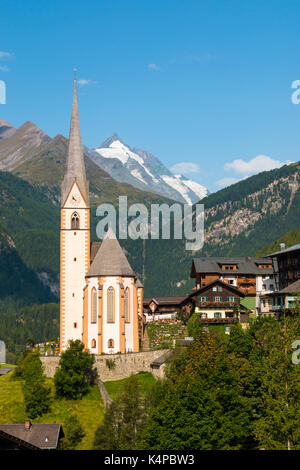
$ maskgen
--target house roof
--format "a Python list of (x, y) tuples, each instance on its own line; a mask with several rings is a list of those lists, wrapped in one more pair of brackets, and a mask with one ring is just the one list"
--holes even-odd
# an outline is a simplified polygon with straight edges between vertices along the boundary
[(144, 297), (143, 300), (143, 304), (144, 306), (149, 305), (152, 301), (156, 303), (158, 305), (180, 305), (184, 299), (185, 300), (188, 296), (157, 296), (155, 297)]
[(61, 432), (62, 432), (61, 424), (57, 423), (43, 424), (45, 423), (37, 423), (31, 424), (30, 428), (26, 430), (24, 422), (21, 424), (0, 424), (0, 430), (14, 437), (23, 441), (40, 449), (56, 449), (58, 444), (58, 440)]
[(273, 253), (267, 256), (271, 257), (276, 256), (277, 256), (282, 254), (291, 252), (295, 251), (300, 250), (300, 244), (296, 244), (290, 247)]
[[(201, 258), (194, 258), (192, 262), (191, 277), (195, 277), (197, 273), (212, 273), (225, 274), (223, 273), (232, 274), (251, 274), (256, 275), (263, 274), (273, 274), (273, 268), (259, 268), (258, 266), (261, 264), (270, 264), (271, 260), (267, 258), (254, 258), (246, 257), (242, 258), (234, 257), (215, 257), (211, 258), (203, 257)], [(226, 264), (231, 265), (236, 265), (236, 270), (223, 270), (221, 266)]]
[(275, 293), (280, 294), (295, 294), (299, 293), (300, 295), (300, 279), (296, 281), (289, 285), (283, 289)]
[(5, 375), (11, 371), (15, 369), (11, 368), (0, 368), (0, 376)]
[(136, 277), (134, 272), (131, 267), (111, 227), (110, 226), (103, 240), (94, 257), (90, 267), (85, 277), (110, 276), (117, 276)]
[(0, 451), (2, 447), (1, 445), (1, 441), (7, 442), (13, 444), (13, 447), (17, 447), (23, 450), (39, 450), (41, 449), (27, 442), (8, 433), (0, 429)]
[(171, 353), (171, 351), (168, 351), (166, 352), (154, 360), (150, 365), (150, 367), (154, 367), (156, 366), (158, 368), (163, 364), (165, 363), (168, 357)]
[(224, 282), (219, 279), (217, 279), (207, 284), (201, 288), (198, 289), (194, 292), (190, 294), (187, 298), (188, 299), (199, 295), (212, 287), (217, 284), (222, 286), (231, 291), (240, 297), (245, 297), (245, 293), (234, 286), (231, 285)]

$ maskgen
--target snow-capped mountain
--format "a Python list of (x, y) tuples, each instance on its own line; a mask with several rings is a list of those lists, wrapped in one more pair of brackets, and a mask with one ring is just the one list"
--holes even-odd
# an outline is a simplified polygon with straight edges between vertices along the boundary
[(110, 138), (105, 141), (101, 146), (93, 150), (85, 149), (89, 157), (101, 168), (106, 171), (115, 179), (120, 182), (125, 182), (145, 191), (149, 191), (183, 203), (187, 203), (192, 204), (197, 202), (208, 194), (208, 189), (194, 181), (189, 179), (182, 175), (175, 175), (169, 170), (155, 157), (150, 153), (144, 150), (135, 149), (131, 149), (128, 145), (124, 144), (117, 134), (113, 134)]

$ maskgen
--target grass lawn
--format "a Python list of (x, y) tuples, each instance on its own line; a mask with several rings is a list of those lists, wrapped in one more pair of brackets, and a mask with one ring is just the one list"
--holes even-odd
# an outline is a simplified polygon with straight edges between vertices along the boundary
[[(77, 448), (79, 450), (85, 450), (92, 449), (93, 445), (94, 434), (97, 428), (102, 421), (105, 410), (99, 390), (97, 385), (92, 386), (89, 393), (80, 400), (54, 399), (54, 386), (53, 379), (48, 378), (47, 383), (51, 386), (53, 399), (50, 412), (31, 421), (35, 423), (50, 423), (57, 422), (64, 425), (66, 418), (72, 413), (76, 414), (86, 434), (82, 441)], [(14, 377), (10, 371), (7, 375), (0, 377), (0, 424), (19, 423), (24, 423), (27, 418), (23, 399), (22, 386), (23, 380)], [(137, 376), (144, 392), (150, 391), (155, 381), (151, 373), (145, 372), (140, 372)], [(112, 400), (125, 385), (128, 379), (119, 380), (105, 383), (106, 388)]]
[[(136, 376), (142, 388), (144, 394), (145, 393), (150, 392), (152, 387), (155, 383), (155, 380), (152, 374), (148, 372), (141, 372), (137, 374), (136, 375)], [(122, 390), (128, 380), (128, 378), (121, 379), (121, 380), (105, 382), (104, 384), (107, 391), (111, 398), (114, 399), (117, 394)]]
[[(104, 414), (104, 407), (97, 384), (90, 389), (88, 394), (80, 400), (53, 399), (50, 412), (32, 421), (35, 423), (50, 423), (57, 422), (64, 425), (66, 418), (72, 413), (76, 414), (81, 423), (86, 435), (78, 447), (78, 449), (92, 449), (95, 430), (102, 421)], [(13, 378), (12, 372), (0, 378), (0, 424), (19, 423), (23, 423), (27, 419), (24, 403), (22, 389), (22, 380)], [(54, 385), (52, 379), (46, 379), (52, 389), (53, 398), (54, 396)]]

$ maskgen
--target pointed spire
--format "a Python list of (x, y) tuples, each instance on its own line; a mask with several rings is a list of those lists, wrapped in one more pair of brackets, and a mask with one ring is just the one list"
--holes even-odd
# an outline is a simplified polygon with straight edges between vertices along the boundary
[(68, 146), (65, 175), (62, 183), (61, 204), (63, 205), (74, 182), (75, 179), (86, 202), (89, 206), (89, 200), (88, 183), (86, 179), (86, 174), (81, 140), (79, 119), (76, 88), (76, 75), (74, 75), (74, 88), (71, 123)]

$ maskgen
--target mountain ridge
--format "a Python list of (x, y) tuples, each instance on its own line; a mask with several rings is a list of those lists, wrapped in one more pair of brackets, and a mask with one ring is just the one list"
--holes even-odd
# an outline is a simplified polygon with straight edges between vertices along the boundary
[[(300, 201), (300, 164), (297, 162), (274, 170), (266, 171), (248, 178), (207, 196), (201, 200), (205, 208), (205, 239), (203, 248), (196, 252), (185, 251), (185, 240), (120, 240), (134, 270), (145, 286), (145, 295), (169, 295), (189, 293), (193, 284), (189, 277), (191, 261), (194, 256), (252, 256), (265, 246), (281, 237), (289, 230), (299, 227)], [(38, 249), (43, 250), (43, 226), (26, 227), (34, 232), (23, 234), (24, 228), (16, 235), (18, 220), (13, 202), (16, 195), (12, 196), (11, 206), (9, 193), (4, 189), (2, 193), (2, 203), (8, 203), (7, 212), (1, 220), (1, 201), (0, 205), (0, 228), (11, 237), (22, 260), (39, 275), (46, 272), (42, 281), (47, 282), (47, 276), (58, 275), (58, 263), (55, 268), (52, 261), (58, 257), (59, 204), (60, 183), (64, 169), (67, 144), (67, 139), (60, 135), (34, 149), (31, 159), (26, 159), (13, 170), (14, 175), (18, 176), (18, 188), (22, 188), (22, 178), (26, 180), (38, 190), (52, 204), (44, 206), (41, 216), (41, 225), (44, 218), (55, 219), (52, 227), (47, 228), (48, 235), (45, 239), (47, 251), (52, 254), (41, 263)], [(92, 206), (91, 217), (91, 239), (95, 240), (95, 230), (97, 219), (95, 209), (100, 202), (111, 202), (117, 207), (119, 195), (128, 195), (128, 203), (143, 202), (148, 208), (154, 202), (158, 203), (167, 202), (169, 205), (174, 202), (154, 194), (143, 192), (125, 183), (118, 182), (98, 166), (85, 154), (87, 173), (90, 183), (90, 190)], [(39, 214), (39, 209), (34, 209), (36, 202), (33, 198), (28, 204)], [(21, 192), (18, 196), (19, 206), (23, 204)], [(4, 184), (5, 179), (1, 179), (0, 186)], [(9, 215), (9, 227), (6, 219)]]
[(125, 181), (142, 190), (149, 189), (153, 192), (162, 195), (180, 202), (192, 204), (205, 197), (208, 193), (208, 189), (194, 181), (189, 179), (182, 175), (175, 175), (168, 169), (163, 164), (160, 160), (148, 151), (131, 147), (123, 142), (119, 135), (114, 133), (98, 147), (90, 151), (90, 158), (98, 165), (105, 170), (118, 181)]

